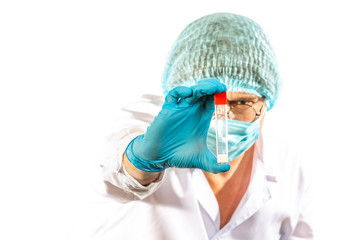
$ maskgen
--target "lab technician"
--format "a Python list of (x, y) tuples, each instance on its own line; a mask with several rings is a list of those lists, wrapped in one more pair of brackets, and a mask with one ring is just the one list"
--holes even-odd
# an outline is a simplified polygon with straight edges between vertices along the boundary
[[(102, 239), (180, 240), (227, 239), (259, 240), (282, 239), (313, 239), (311, 219), (309, 184), (301, 159), (274, 135), (266, 133), (272, 128), (264, 123), (265, 113), (274, 107), (281, 84), (275, 55), (267, 37), (259, 25), (247, 17), (228, 13), (215, 13), (198, 19), (187, 26), (179, 36), (170, 52), (162, 81), (164, 96), (145, 95), (140, 101), (123, 109), (123, 116), (129, 116), (129, 121), (120, 125), (121, 129), (107, 138), (109, 147), (102, 169), (108, 197), (118, 202), (119, 207), (96, 231), (93, 238)], [(229, 164), (218, 164), (215, 156), (216, 146), (214, 119), (214, 94), (227, 91)]]

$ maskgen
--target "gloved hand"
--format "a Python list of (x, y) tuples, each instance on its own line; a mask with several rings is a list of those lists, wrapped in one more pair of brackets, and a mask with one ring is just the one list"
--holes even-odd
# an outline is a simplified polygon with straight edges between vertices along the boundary
[(186, 168), (199, 168), (212, 173), (224, 172), (230, 170), (230, 164), (218, 164), (216, 158), (209, 150), (206, 143), (209, 126), (214, 110), (214, 94), (226, 91), (226, 86), (215, 79), (200, 80), (195, 86), (189, 87), (179, 86), (171, 90), (165, 99), (165, 103), (158, 115), (147, 129), (146, 133), (135, 138), (128, 146), (125, 153), (130, 162), (138, 169), (149, 172), (159, 172), (169, 167)]

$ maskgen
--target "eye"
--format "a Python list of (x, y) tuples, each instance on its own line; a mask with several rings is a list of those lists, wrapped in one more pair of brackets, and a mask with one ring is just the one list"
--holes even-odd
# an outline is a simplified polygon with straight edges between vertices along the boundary
[(251, 105), (251, 102), (243, 100), (241, 100), (237, 103), (242, 104), (246, 104)]

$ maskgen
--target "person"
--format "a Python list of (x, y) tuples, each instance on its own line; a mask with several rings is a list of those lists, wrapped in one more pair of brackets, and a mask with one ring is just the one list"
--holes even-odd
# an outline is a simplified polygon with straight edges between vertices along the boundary
[[(108, 196), (118, 203), (119, 209), (97, 229), (94, 238), (103, 239), (197, 239), (313, 239), (310, 205), (311, 201), (310, 184), (302, 159), (271, 132), (264, 122), (266, 113), (276, 105), (281, 85), (281, 80), (275, 55), (267, 37), (261, 27), (251, 19), (240, 15), (228, 13), (216, 13), (201, 17), (188, 25), (179, 36), (169, 54), (162, 81), (165, 98), (153, 95), (144, 95), (140, 101), (123, 108), (123, 116), (128, 116), (128, 122), (120, 124), (121, 129), (107, 137), (109, 150), (102, 166), (104, 182)], [(214, 120), (214, 94), (227, 91), (228, 119), (228, 138), (229, 163), (218, 164), (216, 157), (216, 142)]]

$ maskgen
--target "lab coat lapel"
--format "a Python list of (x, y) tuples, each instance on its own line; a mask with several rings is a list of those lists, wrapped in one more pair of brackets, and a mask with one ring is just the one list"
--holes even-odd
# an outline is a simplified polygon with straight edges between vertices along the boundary
[(248, 219), (252, 216), (268, 202), (272, 197), (270, 189), (268, 185), (268, 180), (276, 177), (270, 173), (264, 164), (264, 159), (263, 137), (261, 134), (256, 142), (253, 168), (251, 181), (249, 185), (248, 189), (242, 200), (234, 213), (232, 219), (223, 229), (230, 230), (236, 227)]

